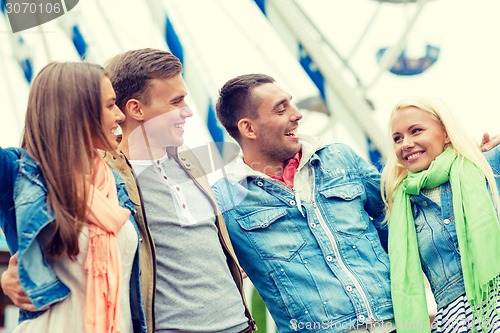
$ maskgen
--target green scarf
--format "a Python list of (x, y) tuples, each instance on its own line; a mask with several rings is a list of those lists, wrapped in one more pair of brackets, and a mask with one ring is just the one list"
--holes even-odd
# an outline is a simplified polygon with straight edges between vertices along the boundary
[(410, 172), (396, 191), (389, 224), (389, 248), (391, 288), (395, 319), (398, 332), (412, 332), (419, 333), (430, 332), (429, 318), (415, 228), (410, 201), (410, 195), (418, 195), (421, 189), (437, 187), (449, 180), (451, 184), (455, 222), (466, 294), (473, 311), (474, 319), (480, 320), (484, 329), (486, 314), (495, 309), (497, 297), (490, 301), (491, 293), (498, 296), (498, 276), (500, 272), (500, 227), (483, 172), (474, 164), (465, 158), (457, 156), (449, 147), (433, 161), (427, 170), (414, 173)]

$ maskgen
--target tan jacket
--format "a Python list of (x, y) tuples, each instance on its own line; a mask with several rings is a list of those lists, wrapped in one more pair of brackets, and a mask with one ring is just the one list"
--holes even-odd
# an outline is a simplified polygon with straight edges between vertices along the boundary
[[(104, 158), (110, 167), (118, 173), (125, 180), (130, 199), (134, 205), (137, 213), (135, 217), (141, 236), (140, 247), (141, 285), (148, 332), (155, 332), (155, 320), (154, 307), (156, 283), (156, 269), (155, 248), (154, 241), (147, 223), (140, 190), (137, 180), (131, 166), (123, 153), (120, 152), (119, 159), (114, 157), (108, 153), (104, 153)], [(257, 330), (257, 327), (246, 302), (243, 289), (243, 281), (241, 275), (240, 268), (233, 249), (224, 220), (216, 203), (204, 170), (198, 159), (189, 149), (183, 147), (180, 149), (175, 149), (174, 159), (182, 166), (197, 185), (202, 191), (208, 197), (216, 212), (216, 223), (218, 227), (219, 240), (226, 256), (229, 269), (241, 295), (245, 308), (245, 313), (249, 323), (253, 330)]]

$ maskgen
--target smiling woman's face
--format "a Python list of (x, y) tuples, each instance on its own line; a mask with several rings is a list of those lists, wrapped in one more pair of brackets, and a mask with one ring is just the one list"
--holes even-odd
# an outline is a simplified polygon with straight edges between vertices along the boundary
[(428, 112), (424, 111), (413, 106), (395, 111), (391, 121), (392, 137), (394, 144), (394, 151), (400, 163), (412, 172), (416, 172), (427, 169), (433, 160), (444, 151), (446, 144), (450, 142), (446, 131), (441, 123)]
[[(104, 76), (101, 81), (101, 97), (102, 103), (101, 126), (112, 148), (116, 150), (118, 147), (118, 141), (115, 132), (118, 128), (118, 124), (125, 119), (124, 115), (115, 103), (116, 95), (109, 78)], [(93, 141), (94, 148), (101, 149), (108, 149), (107, 147), (103, 147), (97, 138)]]

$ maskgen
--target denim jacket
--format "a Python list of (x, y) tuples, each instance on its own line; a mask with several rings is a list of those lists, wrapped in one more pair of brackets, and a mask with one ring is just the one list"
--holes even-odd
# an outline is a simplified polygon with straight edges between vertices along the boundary
[[(46, 194), (47, 190), (38, 164), (25, 152), (19, 148), (0, 149), (0, 225), (5, 234), (9, 249), (12, 254), (18, 251), (18, 262), (19, 280), (25, 292), (37, 309), (62, 301), (71, 291), (58, 279), (53, 268), (47, 264), (44, 253), (36, 238), (42, 229), (54, 220), (53, 212), (49, 210), (46, 201)], [(130, 302), (134, 332), (146, 332), (146, 327), (144, 313), (142, 306), (139, 276), (139, 255), (137, 250), (134, 260), (131, 278), (130, 293)], [(118, 175), (114, 173), (120, 205), (134, 212), (133, 207), (128, 197), (124, 182)], [(45, 311), (31, 312), (20, 309), (20, 321), (37, 317)], [(137, 227), (133, 218), (131, 219), (137, 231)]]
[(294, 182), (293, 190), (282, 183), (252, 169), (243, 163), (241, 157), (225, 168), (226, 177), (216, 182), (212, 188), (223, 213), (236, 254), (243, 268), (250, 278), (265, 302), (277, 325), (279, 332), (347, 332), (357, 327), (375, 321), (385, 321), (393, 318), (389, 279), (389, 259), (380, 239), (386, 243), (386, 230), (379, 228), (384, 208), (380, 193), (380, 173), (343, 143), (324, 146), (302, 142), (302, 157)]
[[(436, 203), (423, 194), (415, 195), (410, 197), (414, 217), (422, 268), (429, 281), (438, 309), (443, 307), (465, 293), (465, 288), (463, 280), (453, 208), (451, 187), (450, 183), (446, 182), (440, 186), (440, 195), (441, 207)], [(500, 147), (497, 147), (486, 153), (485, 156), (493, 170), (497, 185), (500, 186)]]

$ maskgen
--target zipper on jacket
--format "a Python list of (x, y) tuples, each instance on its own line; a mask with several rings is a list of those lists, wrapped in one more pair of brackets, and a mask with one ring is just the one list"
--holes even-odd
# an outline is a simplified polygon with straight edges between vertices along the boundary
[[(314, 209), (316, 215), (323, 229), (326, 233), (329, 240), (332, 245), (334, 252), (338, 259), (340, 265), (342, 269), (349, 277), (359, 292), (365, 304), (367, 311), (368, 317), (373, 324), (376, 321), (368, 299), (359, 282), (355, 276), (351, 272), (347, 267), (340, 255), (340, 252), (337, 245), (336, 241), (334, 237), (323, 218), (316, 204), (315, 199), (314, 193), (315, 185), (315, 173), (313, 168), (311, 166), (313, 185), (312, 183), (311, 203)], [(295, 190), (290, 188), (278, 180), (269, 180), (274, 183), (279, 187), (286, 191), (295, 195)]]
[(340, 254), (336, 241), (332, 233), (328, 227), (319, 210), (314, 198), (315, 180), (314, 169), (313, 172), (313, 183), (311, 201), (313, 207), (316, 215), (332, 246), (341, 268), (349, 277), (359, 292), (364, 302), (367, 309), (368, 316), (372, 323), (376, 321), (370, 305), (368, 299), (359, 282), (355, 276), (351, 272), (347, 267), (343, 259)]

